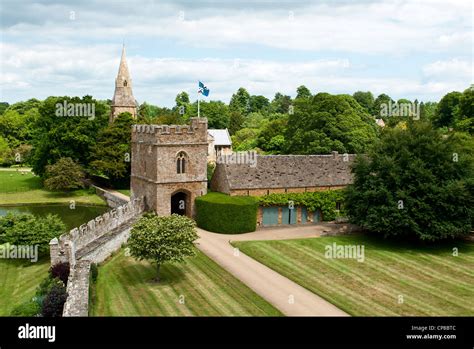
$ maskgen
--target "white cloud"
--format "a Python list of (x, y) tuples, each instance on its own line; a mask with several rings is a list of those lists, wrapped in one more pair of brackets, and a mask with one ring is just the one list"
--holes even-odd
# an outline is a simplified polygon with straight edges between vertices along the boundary
[(455, 80), (465, 81), (470, 78), (473, 82), (473, 73), (472, 61), (462, 60), (456, 58), (446, 61), (437, 61), (429, 64), (423, 67), (423, 72), (428, 78), (433, 79), (450, 81)]

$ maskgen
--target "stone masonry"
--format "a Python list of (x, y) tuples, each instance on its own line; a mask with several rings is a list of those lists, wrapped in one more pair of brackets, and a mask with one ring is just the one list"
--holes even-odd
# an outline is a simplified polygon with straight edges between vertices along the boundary
[[(134, 125), (132, 131), (132, 164), (131, 185), (132, 197), (145, 197), (146, 209), (155, 211), (159, 215), (171, 215), (172, 211), (172, 202), (174, 194), (181, 193), (184, 202), (185, 214), (191, 217), (195, 215), (195, 207), (194, 203), (195, 197), (207, 194), (207, 163), (208, 143), (207, 118), (191, 118), (191, 125)], [(180, 159), (184, 160), (184, 166), (179, 172), (178, 165)]]

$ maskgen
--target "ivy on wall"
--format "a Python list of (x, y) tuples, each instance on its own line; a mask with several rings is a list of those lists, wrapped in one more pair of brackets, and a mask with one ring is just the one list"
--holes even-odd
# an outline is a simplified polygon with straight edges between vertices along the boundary
[(273, 194), (257, 197), (260, 206), (283, 206), (292, 204), (295, 206), (305, 206), (309, 212), (314, 212), (319, 210), (323, 213), (324, 220), (329, 221), (334, 220), (339, 215), (344, 214), (342, 204), (340, 213), (337, 210), (337, 203), (342, 203), (344, 199), (344, 189), (340, 190), (332, 190), (315, 192), (295, 193)]

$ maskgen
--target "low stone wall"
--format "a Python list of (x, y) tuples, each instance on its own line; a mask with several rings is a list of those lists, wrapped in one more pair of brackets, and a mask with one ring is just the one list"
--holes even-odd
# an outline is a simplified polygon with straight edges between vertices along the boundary
[(95, 190), (97, 195), (104, 199), (106, 201), (108, 206), (112, 208), (116, 208), (129, 202), (130, 201), (118, 196), (113, 193), (101, 188), (94, 185), (91, 186), (95, 188)]
[(67, 290), (68, 296), (63, 309), (63, 317), (79, 316), (86, 317), (88, 316), (89, 299), (89, 279), (91, 262), (87, 260), (81, 260), (73, 267), (71, 267), (68, 281)]
[(89, 281), (90, 267), (92, 263), (99, 263), (103, 261), (120, 248), (122, 244), (126, 242), (129, 237), (132, 223), (144, 212), (145, 206), (144, 198), (136, 198), (100, 216), (77, 228), (73, 229), (50, 242), (51, 265), (67, 261), (70, 265), (70, 275), (68, 279), (67, 292), (68, 296), (63, 309), (63, 316), (88, 316), (89, 296)]
[(50, 245), (51, 264), (53, 265), (62, 262), (68, 262), (72, 267), (76, 262), (76, 252), (96, 240), (142, 213), (145, 207), (144, 198), (135, 198), (129, 202), (99, 216), (85, 224), (71, 230), (67, 233), (60, 236), (60, 238), (51, 240)]

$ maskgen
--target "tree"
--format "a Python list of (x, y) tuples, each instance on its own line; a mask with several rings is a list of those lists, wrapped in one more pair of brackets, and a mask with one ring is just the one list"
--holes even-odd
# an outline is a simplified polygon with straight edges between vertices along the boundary
[(239, 112), (243, 115), (247, 115), (250, 111), (250, 96), (246, 89), (242, 87), (241, 86), (236, 93), (232, 95), (229, 105), (229, 109), (233, 112)]
[(170, 216), (158, 216), (154, 214), (148, 213), (144, 215), (133, 225), (128, 243), (129, 248), (132, 256), (139, 260), (147, 260), (156, 264), (157, 268), (157, 281), (159, 281), (159, 273), (161, 265), (167, 262), (183, 262), (186, 257), (190, 257), (195, 255), (195, 248), (193, 243), (198, 237), (196, 231), (196, 226), (194, 221), (184, 216), (173, 214)]
[(0, 115), (4, 113), (7, 108), (8, 110), (9, 104), (10, 103), (4, 102), (0, 102)]
[(226, 104), (220, 101), (208, 101), (210, 102), (200, 101), (200, 113), (201, 117), (206, 117), (208, 120), (208, 128), (213, 129), (223, 129), (228, 127), (229, 121), (229, 110)]
[(373, 94), (369, 91), (365, 92), (361, 91), (358, 91), (353, 94), (354, 99), (369, 113), (373, 113), (372, 112), (374, 105), (374, 98)]
[(83, 180), (85, 177), (84, 171), (80, 165), (75, 163), (71, 158), (67, 157), (65, 158), (61, 158), (53, 165), (47, 165), (46, 168), (44, 185), (48, 190), (52, 190), (65, 191), (72, 190), (84, 187)]
[[(34, 172), (38, 175), (43, 176), (47, 165), (53, 164), (63, 157), (69, 157), (86, 168), (88, 167), (90, 160), (90, 150), (96, 143), (98, 134), (103, 128), (107, 126), (110, 113), (110, 107), (104, 102), (95, 100), (90, 96), (84, 96), (83, 98), (75, 97), (49, 97), (40, 105), (38, 118), (34, 124), (34, 134), (32, 139), (32, 143), (34, 150), (30, 161)], [(68, 105), (79, 105), (94, 106), (95, 113), (94, 117), (86, 116), (56, 116), (57, 107), (65, 103)]]
[(238, 131), (243, 127), (243, 124), (245, 120), (244, 117), (241, 112), (237, 111), (232, 111), (230, 112), (229, 123), (229, 131), (231, 135), (235, 134)]
[[(391, 102), (393, 105), (394, 101), (391, 98), (391, 97), (385, 94), (380, 94), (375, 100), (373, 104), (373, 107), (371, 111), (371, 114), (379, 119), (381, 116), (382, 105), (388, 106)], [(387, 118), (385, 118), (385, 121), (387, 121)]]
[(377, 136), (377, 127), (373, 118), (349, 95), (331, 95), (327, 93), (319, 93), (311, 99), (300, 99), (295, 101), (294, 113), (289, 116), (287, 129), (285, 135), (286, 142), (285, 149), (286, 154), (328, 154), (332, 151), (338, 151), (342, 153), (363, 153), (372, 145)]
[(286, 131), (288, 119), (288, 114), (286, 117), (273, 120), (268, 123), (263, 127), (258, 136), (256, 144), (259, 148), (268, 153), (273, 154), (280, 154), (284, 152), (284, 147), (286, 143), (284, 135)]
[(459, 104), (456, 113), (456, 117), (455, 126), (457, 130), (468, 132), (472, 135), (474, 132), (474, 85), (464, 91), (459, 100)]
[(352, 221), (370, 231), (383, 236), (433, 241), (461, 236), (469, 233), (473, 229), (474, 211), (474, 146), (472, 137), (455, 133), (444, 135), (439, 130), (433, 129), (430, 123), (421, 121), (412, 121), (407, 123), (406, 131), (400, 128), (386, 129), (382, 133), (380, 141), (364, 156), (358, 157), (353, 167), (354, 183), (347, 188), (346, 199), (346, 208)]
[(439, 101), (436, 112), (433, 122), (434, 126), (439, 128), (444, 127), (452, 127), (455, 121), (457, 109), (459, 106), (460, 99), (463, 94), (459, 92), (455, 91), (447, 94)]
[(243, 128), (238, 131), (232, 136), (233, 149), (237, 151), (247, 151), (255, 149), (257, 144), (257, 138), (259, 133), (259, 129), (247, 128)]
[(133, 119), (130, 113), (126, 112), (118, 115), (113, 123), (109, 125), (99, 134), (97, 144), (92, 147), (91, 161), (91, 165), (98, 174), (107, 176), (113, 185), (120, 186), (129, 183), (131, 167), (131, 127), (133, 123)]
[(292, 104), (292, 100), (290, 96), (284, 95), (278, 92), (277, 91), (274, 98), (271, 103), (271, 108), (272, 112), (285, 114), (289, 112), (289, 108)]
[(265, 97), (261, 95), (252, 95), (250, 98), (250, 111), (253, 112), (261, 112), (266, 113), (270, 105), (270, 101)]
[(38, 246), (38, 253), (43, 254), (49, 252), (49, 243), (52, 239), (61, 235), (66, 229), (65, 225), (59, 217), (55, 215), (48, 215), (44, 217), (31, 215), (32, 214), (16, 214), (10, 213), (5, 216), (0, 217), (0, 244), (5, 243), (18, 246)]
[(308, 99), (312, 97), (311, 91), (305, 86), (303, 84), (296, 89), (297, 94), (295, 99)]

